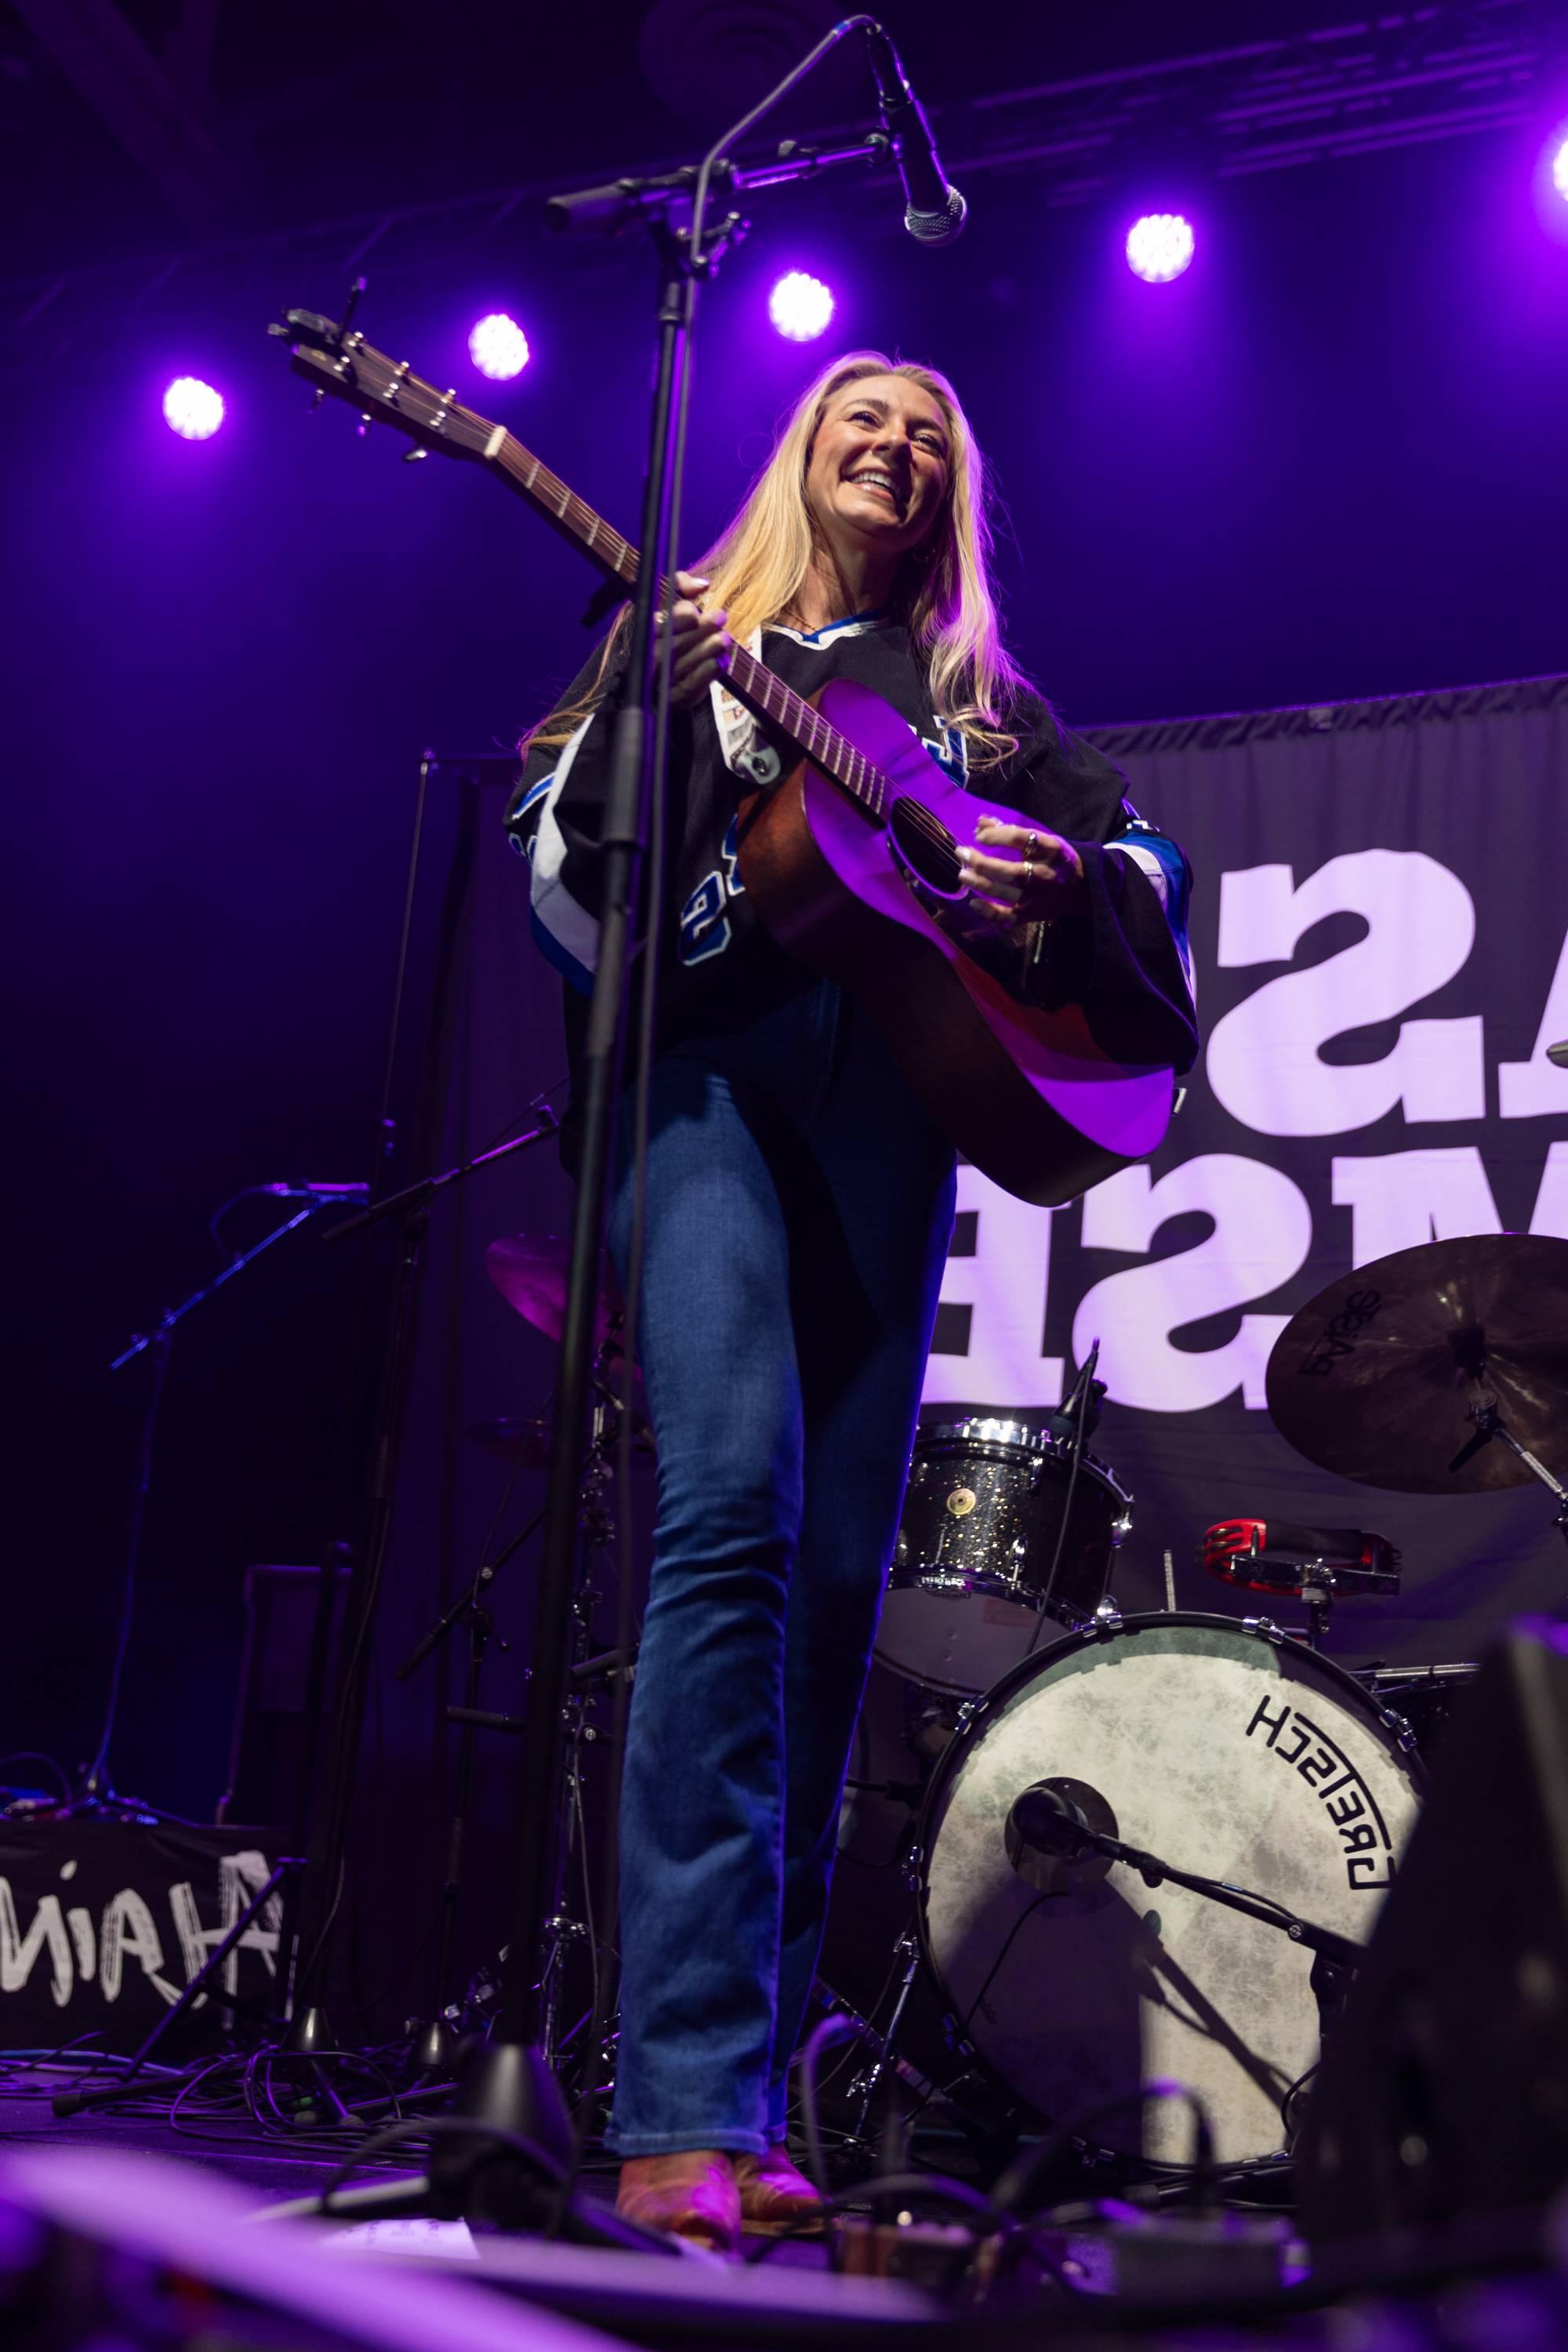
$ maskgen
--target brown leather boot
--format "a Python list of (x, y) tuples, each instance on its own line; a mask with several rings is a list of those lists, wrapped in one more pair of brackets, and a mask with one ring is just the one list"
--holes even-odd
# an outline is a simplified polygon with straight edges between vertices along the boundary
[(723, 2151), (696, 2150), (628, 2158), (622, 2162), (616, 2210), (637, 2224), (698, 2242), (723, 2252), (736, 2250), (741, 2228), (741, 2203), (731, 2158)]
[(737, 2184), (742, 2228), (749, 2232), (773, 2234), (794, 2231), (803, 2234), (820, 2234), (826, 2227), (823, 2201), (815, 2187), (794, 2163), (783, 2144), (758, 2155), (740, 2153), (731, 2159)]

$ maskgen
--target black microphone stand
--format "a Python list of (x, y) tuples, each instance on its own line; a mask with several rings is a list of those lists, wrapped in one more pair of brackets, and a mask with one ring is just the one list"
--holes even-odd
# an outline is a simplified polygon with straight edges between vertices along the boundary
[(1149, 1853), (1091, 1827), (1076, 1803), (1047, 1782), (1037, 1792), (1049, 1801), (1053, 1817), (1033, 1835), (1018, 1824), (1024, 1847), (1071, 1862), (1093, 1853), (1135, 1869), (1151, 1889), (1166, 1881), (1275, 1929), (1314, 1955), (1310, 1982), (1319, 2008), (1321, 2029), (1326, 2035), (1342, 2009), (1349, 1979), (1364, 1957), (1365, 1948), (1337, 1931), (1299, 1916), (1276, 1901), (1202, 1874), (1185, 1871)]
[[(579, 1496), (588, 1444), (595, 1355), (595, 1318), (629, 1016), (629, 972), (650, 829), (655, 748), (668, 719), (668, 655), (656, 666), (656, 601), (676, 562), (675, 487), (684, 421), (698, 286), (743, 225), (732, 213), (706, 236), (710, 192), (801, 177), (830, 162), (887, 158), (885, 137), (829, 156), (785, 152), (754, 178), (728, 163), (725, 152), (752, 131), (850, 33), (867, 30), (873, 19), (846, 18), (711, 148), (697, 169), (556, 199), (555, 222), (649, 215), (658, 264), (657, 360), (642, 507), (637, 580), (631, 604), (626, 664), (611, 723), (607, 788), (601, 843), (602, 914), (596, 968), (579, 1087), (581, 1140), (567, 1299), (518, 1783), (519, 1839), (513, 1917), (495, 2032), (462, 2074), (457, 2107), (477, 2128), (434, 2141), (427, 2189), (438, 2210), (515, 2228), (545, 2220), (621, 2243), (651, 2242), (608, 2215), (592, 2218), (574, 2207), (563, 2215), (559, 2181), (571, 2176), (574, 2137), (562, 2092), (542, 2049), (544, 1991), (541, 1961), (555, 1879), (553, 1853), (562, 1825), (551, 1819), (545, 1793), (558, 1785)], [(689, 226), (677, 226), (672, 215), (689, 201)]]
[[(71, 1814), (111, 1811), (121, 1805), (144, 1816), (156, 1811), (138, 1800), (118, 1800), (109, 1776), (108, 1759), (118, 1713), (122, 1672), (129, 1643), (143, 1524), (151, 1483), (154, 1438), (176, 1330), (181, 1322), (277, 1244), (324, 1207), (341, 1205), (341, 1200), (321, 1188), (308, 1193), (303, 1206), (247, 1250), (233, 1256), (214, 1278), (163, 1314), (148, 1332), (134, 1335), (107, 1368), (119, 1372), (144, 1352), (152, 1359), (153, 1373), (138, 1439), (127, 1517), (126, 1550), (121, 1582), (121, 1605), (104, 1723), (92, 1761), (68, 1807)], [(299, 1192), (270, 1185), (247, 1188), (248, 1192), (299, 1198)], [(215, 1228), (225, 1212), (221, 1208), (212, 1220)]]

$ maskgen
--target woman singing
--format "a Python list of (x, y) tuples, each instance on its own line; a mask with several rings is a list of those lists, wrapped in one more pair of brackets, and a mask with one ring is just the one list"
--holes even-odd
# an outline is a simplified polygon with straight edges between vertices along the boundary
[[(802, 396), (743, 507), (673, 605), (669, 864), (652, 1105), (640, 1351), (658, 1454), (658, 1520), (625, 1766), (621, 1816), (624, 2007), (610, 2144), (622, 2158), (620, 2208), (637, 2220), (728, 2248), (742, 2227), (809, 2219), (816, 2199), (784, 2151), (786, 2075), (807, 2003), (824, 1921), (843, 1780), (897, 1523), (953, 1208), (953, 1159), (853, 1000), (784, 953), (756, 923), (736, 870), (736, 800), (780, 773), (778, 752), (721, 687), (730, 646), (749, 641), (801, 696), (849, 677), (890, 701), (949, 775), (1019, 811), (1017, 824), (983, 823), (965, 857), (975, 950), (1022, 997), (1078, 1003), (1120, 1057), (1188, 1068), (1197, 1049), (1184, 939), (1188, 875), (1179, 849), (1132, 815), (1113, 766), (1066, 732), (1004, 651), (990, 581), (982, 459), (952, 387), (934, 371), (858, 353), (830, 366)], [(595, 952), (598, 842), (616, 633), (556, 716), (532, 733), (508, 828), (531, 864), (531, 904), (539, 943), (565, 973), (569, 1045), (581, 1035)], [(624, 1272), (631, 1215), (630, 1119), (622, 1118), (610, 1247)]]

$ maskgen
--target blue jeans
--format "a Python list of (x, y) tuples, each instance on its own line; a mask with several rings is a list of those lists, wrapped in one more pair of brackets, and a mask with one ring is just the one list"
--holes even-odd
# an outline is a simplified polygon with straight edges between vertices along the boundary
[[(650, 1587), (629, 1724), (621, 1806), (623, 2015), (610, 2146), (625, 2157), (703, 2147), (759, 2151), (783, 2138), (787, 2071), (806, 2008), (826, 1908), (841, 1791), (901, 1497), (952, 1212), (953, 1153), (917, 1106), (864, 1015), (825, 982), (736, 1033), (683, 1043), (658, 1056), (654, 1077), (640, 1349), (658, 1454), (658, 1504)], [(629, 1100), (612, 1218), (611, 1250), (624, 1273), (630, 1220)]]

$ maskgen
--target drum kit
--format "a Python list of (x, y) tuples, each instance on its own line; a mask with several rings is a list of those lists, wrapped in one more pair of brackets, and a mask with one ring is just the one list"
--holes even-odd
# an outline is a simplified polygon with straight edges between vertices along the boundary
[[(1095, 2116), (1085, 2145), (1156, 2170), (1184, 2159), (1190, 2126), (1175, 2104), (1127, 2096), (1155, 2077), (1179, 2084), (1202, 2104), (1222, 2166), (1265, 2164), (1285, 2148), (1289, 2096), (1310, 2069), (1343, 1986), (1342, 1955), (1364, 1944), (1421, 1804), (1427, 1748), (1476, 1671), (1470, 1664), (1348, 1670), (1321, 1653), (1334, 1601), (1399, 1590), (1399, 1553), (1381, 1536), (1238, 1516), (1209, 1528), (1199, 1557), (1216, 1581), (1304, 1607), (1300, 1634), (1265, 1616), (1166, 1611), (1123, 1617), (1110, 1591), (1116, 1554), (1132, 1525), (1132, 1496), (1087, 1445), (1100, 1390), (1089, 1365), (1068, 1407), (1041, 1433), (1008, 1418), (945, 1421), (920, 1432), (847, 1796), (822, 1985), (824, 1999), (869, 2018), (896, 1982), (899, 1991), (850, 2099), (859, 2132), (892, 2074), (928, 2095), (980, 2084), (1014, 2128)], [(1274, 1425), (1311, 1463), (1363, 1485), (1406, 1493), (1490, 1492), (1536, 1480), (1552, 1493), (1568, 1539), (1568, 1491), (1554, 1473), (1568, 1393), (1568, 1240), (1507, 1234), (1429, 1243), (1359, 1268), (1319, 1294), (1280, 1333), (1267, 1371)], [(524, 1313), (546, 1328), (537, 1245), (520, 1239), (490, 1249), (491, 1275)]]
[[(1400, 1555), (1385, 1538), (1359, 1529), (1300, 1528), (1254, 1516), (1211, 1527), (1199, 1557), (1216, 1580), (1303, 1606), (1301, 1636), (1258, 1617), (1167, 1612), (1122, 1618), (1109, 1592), (1116, 1550), (1131, 1526), (1131, 1496), (1081, 1440), (974, 1419), (925, 1429), (917, 1445), (841, 1834), (843, 1872), (823, 1966), (869, 2008), (872, 1982), (903, 1976), (889, 2046), (858, 2081), (858, 2130), (891, 2067), (948, 2087), (981, 2079), (1023, 2116), (1058, 2126), (1100, 2110), (1091, 2145), (1155, 2167), (1181, 2158), (1190, 2126), (1169, 2102), (1105, 2105), (1155, 2076), (1177, 2081), (1202, 2100), (1222, 2164), (1261, 2164), (1285, 2146), (1284, 2104), (1312, 2064), (1341, 1986), (1302, 1944), (1213, 1900), (1094, 1851), (1041, 1853), (1019, 1833), (1026, 1800), (1044, 1788), (1106, 1843), (1130, 1838), (1174, 1864), (1364, 1944), (1421, 1802), (1428, 1749), (1476, 1671), (1470, 1664), (1347, 1670), (1321, 1654), (1334, 1601), (1399, 1591)], [(1538, 1480), (1553, 1495), (1568, 1538), (1568, 1493), (1542, 1456), (1562, 1455), (1568, 1376), (1568, 1241), (1507, 1234), (1428, 1244), (1360, 1268), (1317, 1296), (1281, 1332), (1268, 1370), (1272, 1421), (1301, 1454), (1336, 1475), (1400, 1493), (1484, 1492)], [(856, 1922), (879, 1921), (879, 1949), (857, 1948)]]

